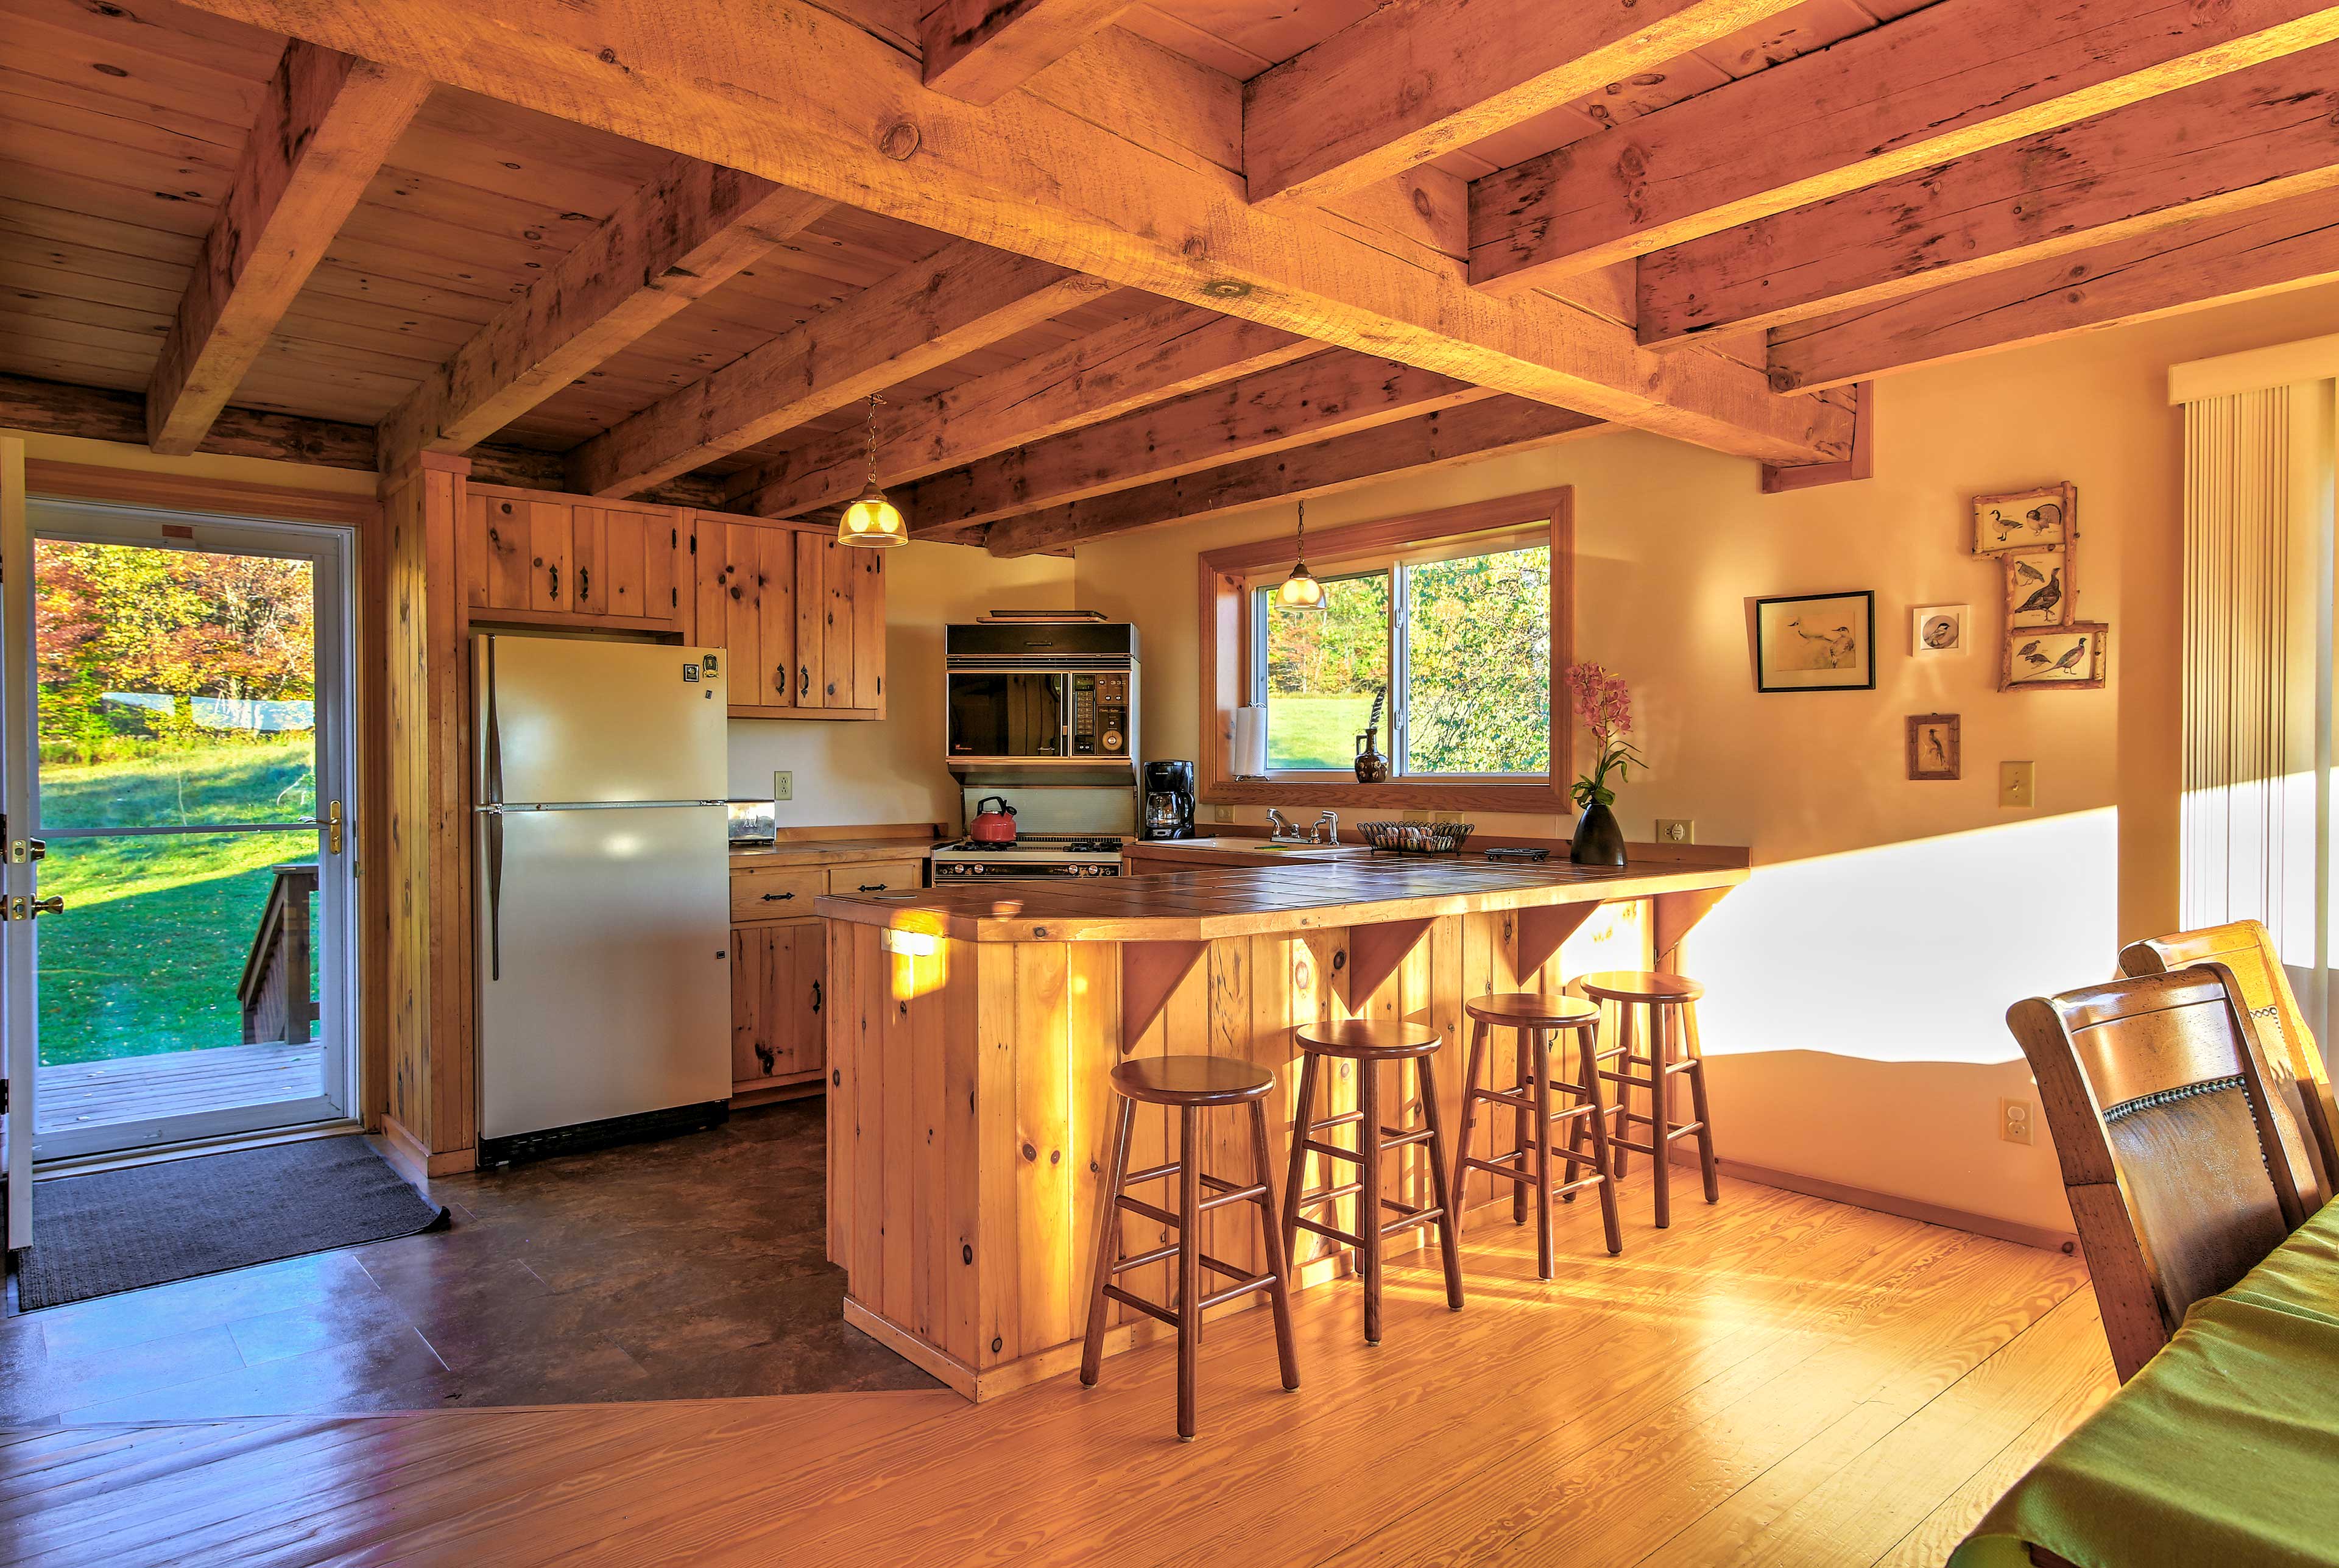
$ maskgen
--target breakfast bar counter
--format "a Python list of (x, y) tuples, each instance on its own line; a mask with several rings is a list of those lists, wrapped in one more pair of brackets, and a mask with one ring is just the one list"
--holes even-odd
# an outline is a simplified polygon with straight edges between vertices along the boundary
[[(1113, 1106), (1109, 1070), (1130, 1056), (1201, 1053), (1237, 1057), (1271, 1069), (1278, 1081), (1266, 1109), (1279, 1188), (1298, 1077), (1295, 1025), (1340, 1017), (1402, 1018), (1437, 1028), (1446, 1043), (1431, 1060), (1444, 1104), (1460, 1106), (1466, 997), (1558, 987), (1578, 972), (1670, 964), (1683, 935), (1747, 873), (1742, 864), (1657, 863), (1618, 870), (1452, 858), (1347, 858), (1149, 876), (983, 884), (818, 900), (827, 923), (828, 1257), (849, 1272), (845, 1317), (971, 1397), (988, 1399), (1077, 1364)], [(1248, 1132), (1231, 1115), (1211, 1119), (1208, 1167), (1229, 1179), (1251, 1180)], [(1257, 1264), (1252, 1218), (1206, 1216), (1206, 1250), (1238, 1267)], [(1174, 1155), (1174, 1119), (1160, 1107), (1139, 1107), (1132, 1161), (1149, 1167)], [(1425, 1197), (1428, 1172), (1417, 1147), (1390, 1159), (1382, 1195), (1412, 1203)], [(1300, 1287), (1332, 1278), (1347, 1263), (1318, 1238), (1294, 1260)], [(1169, 1330), (1117, 1307), (1110, 1353)], [(1153, 1264), (1121, 1277), (1136, 1293), (1166, 1302), (1168, 1265)], [(1150, 1220), (1123, 1216), (1130, 1254), (1159, 1247), (1168, 1234)], [(1327, 1115), (1354, 1109), (1356, 1085), (1345, 1070), (1331, 1084)], [(1490, 1178), (1475, 1175), (1467, 1201), (1490, 1201)], [(1337, 1226), (1354, 1229), (1353, 1198), (1338, 1204)], [(1396, 1114), (1417, 1114), (1409, 1078)], [(1495, 1086), (1515, 1081), (1509, 1061), (1498, 1061)]]

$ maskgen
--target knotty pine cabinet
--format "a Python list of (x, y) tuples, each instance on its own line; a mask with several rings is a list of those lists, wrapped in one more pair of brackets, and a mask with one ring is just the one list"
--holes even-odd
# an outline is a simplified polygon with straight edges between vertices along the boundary
[(764, 1097), (764, 1091), (794, 1089), (804, 1093), (818, 1089), (824, 1066), (824, 922), (814, 919), (766, 922), (733, 928), (731, 937), (733, 1097)]
[(734, 717), (879, 719), (885, 714), (885, 552), (841, 547), (829, 526), (732, 517), (724, 513), (485, 485), (467, 487), (459, 545), (466, 609), (474, 624), (634, 631), (725, 649), (729, 657), (729, 712)]
[(695, 607), (686, 518), (677, 509), (474, 485), (468, 487), (462, 540), (466, 599), (471, 619), (520, 625), (604, 627), (619, 630), (689, 636)]
[(727, 648), (732, 658), (731, 712), (735, 716), (882, 719), (884, 713), (884, 597), (883, 551), (840, 547), (830, 531), (701, 511), (696, 515), (698, 640)]

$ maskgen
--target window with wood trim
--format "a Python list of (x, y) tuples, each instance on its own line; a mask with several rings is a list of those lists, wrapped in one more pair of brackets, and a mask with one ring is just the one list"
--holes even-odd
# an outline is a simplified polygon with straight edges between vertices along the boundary
[[(1272, 591), (1291, 567), (1291, 541), (1278, 537), (1202, 556), (1204, 793), (1213, 801), (1350, 805), (1432, 804), (1480, 810), (1563, 810), (1566, 731), (1551, 706), (1571, 645), (1571, 492), (1559, 489), (1310, 534), (1308, 555), (1328, 599), (1321, 612), (1285, 608)], [(1231, 771), (1236, 709), (1258, 705), (1267, 711), (1266, 773), (1238, 778)], [(1377, 710), (1378, 748), (1392, 764), (1388, 782), (1361, 785), (1352, 771), (1357, 744)]]

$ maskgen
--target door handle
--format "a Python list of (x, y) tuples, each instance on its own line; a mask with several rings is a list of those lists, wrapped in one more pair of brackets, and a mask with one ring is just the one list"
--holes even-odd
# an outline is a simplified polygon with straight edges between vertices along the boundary
[(809, 665), (800, 666), (799, 701), (809, 695)]
[(812, 1012), (817, 1014), (822, 1011), (823, 1000), (822, 982), (816, 980), (812, 982)]
[(30, 915), (35, 918), (43, 913), (63, 913), (66, 908), (63, 895), (52, 895), (47, 897), (31, 900), (29, 907)]
[(341, 801), (334, 800), (329, 803), (326, 820), (328, 852), (337, 855), (343, 853), (344, 838), (344, 809)]
[(33, 920), (42, 913), (62, 913), (65, 907), (62, 894), (36, 900), (19, 894), (8, 896), (4, 907), (0, 907), (0, 919), (14, 922)]
[(489, 939), (491, 982), (500, 979), (500, 884), (504, 850), (504, 823), (500, 811), (485, 814), (489, 921)]
[(557, 563), (548, 566), (548, 569), (549, 581), (548, 597), (557, 602), (560, 597), (559, 583), (559, 568)]
[(589, 598), (589, 568), (580, 566), (577, 570), (577, 597), (580, 605)]

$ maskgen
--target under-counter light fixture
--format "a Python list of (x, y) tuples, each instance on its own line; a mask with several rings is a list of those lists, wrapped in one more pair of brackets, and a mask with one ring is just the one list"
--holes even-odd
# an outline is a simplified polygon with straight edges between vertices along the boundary
[(864, 491), (843, 510), (838, 526), (837, 543), (860, 547), (888, 547), (909, 542), (903, 514), (886, 497), (877, 480), (877, 436), (874, 412), (883, 399), (873, 392), (868, 400), (868, 480)]
[(1327, 606), (1324, 587), (1309, 572), (1304, 557), (1305, 500), (1299, 502), (1296, 552), (1298, 557), (1292, 571), (1278, 590), (1278, 600), (1282, 607), (1297, 610), (1321, 610)]

